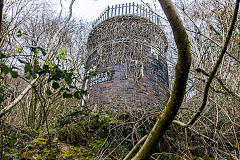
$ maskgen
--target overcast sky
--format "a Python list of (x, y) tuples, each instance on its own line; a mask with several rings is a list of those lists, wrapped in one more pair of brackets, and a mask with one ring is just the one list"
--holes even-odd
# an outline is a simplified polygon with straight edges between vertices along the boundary
[[(75, 0), (75, 2), (73, 8), (73, 16), (76, 17), (87, 19), (89, 21), (96, 19), (107, 7), (109, 5), (113, 5), (126, 3), (133, 2), (140, 4), (142, 4), (141, 0)], [(70, 3), (70, 0), (62, 0), (65, 12), (68, 11), (68, 7)], [(154, 1), (155, 3), (159, 3), (155, 0), (143, 0), (143, 2), (147, 3), (153, 6)], [(60, 6), (59, 3), (60, 0), (54, 0), (56, 4), (56, 6)]]

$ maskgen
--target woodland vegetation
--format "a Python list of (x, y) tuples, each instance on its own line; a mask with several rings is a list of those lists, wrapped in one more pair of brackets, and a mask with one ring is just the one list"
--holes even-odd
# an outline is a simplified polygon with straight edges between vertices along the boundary
[(231, 159), (240, 160), (240, 39), (239, 0), (202, 0), (194, 1), (176, 0), (173, 4), (167, 0), (154, 1), (154, 6), (147, 6), (162, 17), (163, 28), (169, 43), (167, 57), (169, 72), (171, 96), (163, 112), (157, 109), (147, 110), (134, 109), (130, 106), (122, 106), (118, 111), (110, 108), (100, 110), (96, 112), (85, 106), (80, 106), (80, 98), (88, 92), (81, 88), (84, 79), (94, 76), (94, 72), (84, 77), (84, 64), (87, 53), (86, 46), (87, 38), (92, 26), (90, 22), (72, 17), (72, 6), (75, 0), (68, 1), (69, 12), (65, 13), (52, 7), (51, 1), (21, 0), (0, 0), (0, 118), (0, 159), (6, 160), (33, 159), (94, 159), (98, 160), (105, 159), (173, 159), (177, 160), (184, 159), (208, 160), (215, 159), (224, 160)]

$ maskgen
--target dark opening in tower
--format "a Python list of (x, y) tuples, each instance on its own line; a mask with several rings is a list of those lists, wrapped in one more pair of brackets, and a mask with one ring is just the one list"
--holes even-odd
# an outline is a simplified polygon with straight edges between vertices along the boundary
[(94, 73), (84, 82), (84, 87), (87, 91), (87, 96), (85, 96), (85, 102), (88, 107), (93, 107), (108, 106), (112, 107), (122, 105), (141, 107), (152, 107), (161, 105), (166, 102), (169, 96), (169, 91), (168, 70), (165, 55), (167, 48), (167, 40), (160, 26), (160, 20), (159, 16), (146, 9), (141, 5), (130, 4), (117, 5), (107, 8), (93, 24), (94, 27), (89, 35), (87, 44), (88, 54), (86, 62), (87, 69), (85, 74)]

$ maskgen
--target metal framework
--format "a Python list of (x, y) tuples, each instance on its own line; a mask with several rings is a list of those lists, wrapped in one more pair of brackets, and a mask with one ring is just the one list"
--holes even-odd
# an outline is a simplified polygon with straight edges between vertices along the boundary
[(146, 9), (144, 5), (135, 4), (133, 1), (133, 3), (129, 3), (123, 4), (121, 6), (121, 4), (113, 6), (112, 4), (111, 8), (109, 5), (102, 13), (93, 23), (93, 27), (99, 24), (104, 21), (113, 17), (119, 16), (134, 15), (145, 18), (149, 20), (153, 23), (159, 25), (161, 25), (160, 20), (160, 16), (149, 9), (147, 7)]

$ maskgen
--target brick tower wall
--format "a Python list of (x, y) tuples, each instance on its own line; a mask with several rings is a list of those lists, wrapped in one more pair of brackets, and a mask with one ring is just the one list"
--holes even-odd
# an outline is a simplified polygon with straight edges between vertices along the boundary
[(84, 85), (87, 90), (86, 105), (89, 107), (93, 107), (105, 105), (115, 107), (113, 106), (126, 105), (141, 107), (152, 107), (160, 105), (168, 99), (169, 95), (168, 86), (168, 69), (164, 54), (167, 48), (167, 44), (166, 39), (160, 27), (143, 18), (135, 16), (118, 16), (104, 21), (96, 26), (92, 31), (89, 36), (87, 45), (89, 53), (86, 63), (89, 67), (86, 72), (94, 72), (90, 78), (86, 81)]

